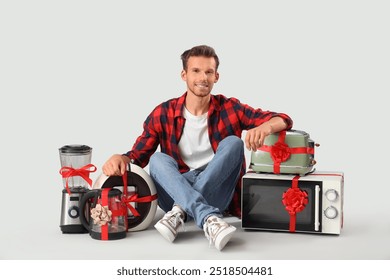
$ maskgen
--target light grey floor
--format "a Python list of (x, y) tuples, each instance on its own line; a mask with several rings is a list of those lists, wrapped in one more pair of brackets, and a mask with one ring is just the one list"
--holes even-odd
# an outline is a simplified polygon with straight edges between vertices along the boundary
[[(0, 259), (19, 260), (31, 259), (46, 260), (71, 260), (75, 259), (88, 260), (100, 259), (125, 260), (170, 259), (189, 260), (193, 259), (202, 260), (245, 259), (290, 260), (327, 260), (390, 259), (390, 224), (380, 224), (368, 219), (347, 217), (341, 236), (335, 236), (308, 234), (298, 234), (252, 231), (241, 230), (240, 220), (229, 216), (226, 220), (238, 228), (236, 234), (222, 252), (210, 247), (202, 231), (195, 226), (193, 222), (187, 223), (184, 230), (173, 243), (169, 243), (159, 235), (152, 225), (146, 230), (138, 232), (129, 232), (125, 239), (113, 241), (100, 241), (90, 238), (88, 234), (62, 234), (59, 227), (53, 225), (58, 224), (57, 218), (50, 222), (41, 221), (39, 227), (31, 220), (12, 230), (2, 230)], [(163, 213), (159, 208), (155, 217), (155, 221), (162, 217)]]

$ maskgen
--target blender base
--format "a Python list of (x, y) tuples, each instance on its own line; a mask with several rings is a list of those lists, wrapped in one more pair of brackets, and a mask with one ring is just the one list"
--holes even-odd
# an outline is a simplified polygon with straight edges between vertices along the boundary
[(66, 234), (67, 233), (88, 233), (88, 230), (82, 225), (62, 225), (60, 226), (62, 233)]

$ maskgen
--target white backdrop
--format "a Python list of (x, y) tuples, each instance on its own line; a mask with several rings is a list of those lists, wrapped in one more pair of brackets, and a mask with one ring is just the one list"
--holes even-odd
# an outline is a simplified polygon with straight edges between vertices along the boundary
[[(378, 254), (373, 251), (367, 258), (390, 258), (390, 253), (383, 253), (383, 247), (390, 244), (376, 244), (376, 234), (388, 234), (390, 242), (388, 167), (389, 149), (387, 148), (388, 122), (386, 95), (390, 93), (389, 78), (390, 72), (389, 5), (387, 1), (209, 1), (151, 1), (45, 1), (0, 1), (0, 66), (1, 176), (1, 210), (3, 214), (0, 235), (0, 259), (30, 257), (25, 241), (38, 233), (44, 236), (48, 223), (58, 231), (62, 182), (58, 171), (60, 167), (58, 150), (62, 145), (78, 143), (93, 147), (92, 161), (99, 169), (111, 154), (127, 152), (141, 131), (143, 122), (147, 115), (158, 103), (180, 95), (185, 91), (185, 84), (180, 78), (181, 65), (180, 54), (185, 50), (199, 44), (208, 44), (215, 48), (221, 60), (219, 81), (213, 92), (236, 97), (254, 107), (288, 113), (294, 119), (294, 128), (307, 131), (321, 145), (317, 150), (317, 170), (345, 171), (345, 227), (354, 227), (361, 231), (370, 231), (366, 241), (350, 250), (378, 247)], [(50, 258), (50, 249), (47, 255), (40, 253), (40, 258)], [(94, 180), (98, 173), (90, 175)], [(16, 257), (15, 250), (21, 251)]]

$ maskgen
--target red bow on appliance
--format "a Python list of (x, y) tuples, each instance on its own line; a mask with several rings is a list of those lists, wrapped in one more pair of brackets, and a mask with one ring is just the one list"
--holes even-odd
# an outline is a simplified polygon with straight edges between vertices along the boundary
[(293, 178), (292, 182), (292, 186), (287, 191), (283, 193), (282, 202), (285, 206), (285, 210), (289, 213), (290, 217), (290, 221), (289, 230), (291, 232), (295, 232), (296, 220), (296, 213), (303, 211), (306, 206), (308, 203), (308, 195), (306, 191), (302, 191), (298, 186), (298, 181), (300, 177), (299, 175), (298, 175)]
[[(157, 194), (151, 195), (150, 196), (138, 197), (138, 194), (134, 194), (130, 196), (128, 196), (127, 183), (127, 172), (125, 172), (122, 177), (124, 186), (123, 185), (123, 190), (122, 201), (128, 208), (135, 217), (139, 217), (140, 215), (138, 211), (129, 203), (133, 202), (144, 203), (151, 202), (156, 199), (157, 199)], [(126, 220), (127, 218), (127, 210), (126, 212)]]
[(133, 202), (144, 203), (153, 201), (153, 200), (157, 199), (157, 194), (151, 195), (150, 196), (138, 197), (138, 194), (134, 194), (129, 197), (128, 197), (124, 195), (123, 196), (122, 202), (124, 202), (134, 216), (136, 217), (140, 216), (139, 212), (129, 203)]
[(62, 167), (59, 172), (62, 176), (62, 178), (66, 178), (66, 184), (65, 188), (70, 196), (71, 192), (68, 185), (68, 180), (70, 177), (79, 176), (83, 178), (90, 186), (92, 185), (92, 181), (89, 177), (90, 172), (94, 172), (98, 169), (92, 164), (88, 164), (78, 169), (75, 169), (71, 167)]
[(274, 173), (279, 175), (280, 171), (280, 167), (281, 163), (286, 161), (290, 158), (291, 154), (314, 154), (314, 148), (310, 147), (289, 147), (285, 142), (286, 130), (282, 130), (284, 131), (279, 132), (278, 140), (274, 145), (270, 146), (264, 145), (257, 149), (259, 150), (269, 152), (272, 159), (274, 163)]

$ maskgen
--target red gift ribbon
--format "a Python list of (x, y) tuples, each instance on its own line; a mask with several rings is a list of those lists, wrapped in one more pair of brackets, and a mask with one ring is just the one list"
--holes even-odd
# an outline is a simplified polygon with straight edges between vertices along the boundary
[(66, 184), (65, 188), (70, 196), (71, 192), (68, 185), (68, 180), (70, 177), (79, 176), (83, 178), (90, 186), (92, 185), (92, 181), (89, 177), (90, 172), (94, 172), (98, 169), (92, 164), (88, 164), (78, 169), (75, 169), (71, 167), (67, 167), (67, 166), (61, 168), (59, 172), (62, 176), (62, 178), (66, 178)]
[[(107, 206), (108, 206), (108, 199), (109, 191), (112, 189), (108, 188), (104, 188), (103, 190), (102, 188), (101, 199), (101, 203), (102, 207)], [(108, 240), (108, 223), (101, 225), (101, 240)]]
[(300, 177), (299, 175), (298, 175), (293, 178), (292, 182), (292, 186), (287, 191), (283, 193), (282, 202), (285, 206), (285, 210), (289, 213), (290, 217), (289, 231), (291, 232), (295, 232), (296, 222), (296, 213), (300, 212), (305, 209), (305, 208), (308, 203), (308, 195), (306, 191), (302, 191), (299, 187), (298, 185), (298, 181)]
[[(102, 207), (107, 206), (108, 206), (109, 198), (109, 192), (113, 189), (111, 188), (103, 188), (101, 194), (101, 203)], [(108, 240), (109, 238), (109, 233), (108, 226), (111, 221), (103, 225), (101, 225), (101, 240)], [(120, 208), (122, 209), (110, 209), (111, 213), (111, 218), (117, 217), (120, 216), (126, 216), (126, 212), (127, 213), (126, 209)]]
[[(128, 198), (127, 181), (127, 172), (126, 172), (122, 175), (123, 183), (124, 183), (123, 190), (122, 202), (124, 203), (135, 217), (139, 217), (140, 215), (138, 211), (129, 203), (131, 202), (135, 202), (142, 203), (151, 202), (156, 199), (157, 199), (157, 194), (151, 195), (150, 196), (138, 197), (138, 194), (134, 194), (129, 197)], [(127, 219), (127, 210), (126, 212), (126, 221)]]
[(289, 147), (285, 142), (286, 130), (282, 130), (279, 134), (277, 142), (271, 146), (264, 145), (258, 148), (258, 150), (269, 152), (271, 157), (274, 162), (274, 171), (275, 175), (280, 173), (280, 167), (281, 163), (286, 161), (290, 158), (291, 154), (314, 154), (314, 147)]
[(139, 212), (130, 204), (130, 202), (134, 202), (143, 203), (150, 202), (156, 199), (157, 199), (157, 194), (151, 195), (150, 196), (138, 197), (138, 194), (134, 194), (129, 197), (124, 196), (122, 200), (126, 205), (134, 216), (136, 217), (140, 216)]

